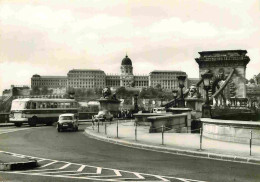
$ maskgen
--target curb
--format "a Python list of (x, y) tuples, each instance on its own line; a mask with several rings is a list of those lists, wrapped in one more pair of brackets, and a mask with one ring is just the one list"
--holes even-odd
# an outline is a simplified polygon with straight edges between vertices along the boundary
[(39, 166), (37, 160), (32, 160), (27, 162), (23, 162), (7, 163), (0, 163), (0, 171), (7, 171), (18, 170), (22, 170), (31, 169)]
[(14, 126), (14, 124), (12, 123), (8, 123), (6, 124), (0, 124), (0, 127), (7, 127)]
[(92, 132), (91, 132), (89, 128), (85, 129), (85, 133), (89, 136), (95, 139), (111, 143), (125, 146), (130, 147), (132, 147), (140, 149), (152, 150), (158, 152), (164, 152), (179, 155), (184, 155), (192, 157), (206, 158), (208, 159), (219, 160), (236, 162), (260, 165), (260, 159), (245, 157), (229, 155), (212, 153), (209, 153), (201, 151), (183, 150), (181, 149), (171, 148), (164, 146), (157, 146), (146, 144), (142, 144), (128, 141), (120, 140), (122, 139), (107, 138), (109, 137), (99, 135)]

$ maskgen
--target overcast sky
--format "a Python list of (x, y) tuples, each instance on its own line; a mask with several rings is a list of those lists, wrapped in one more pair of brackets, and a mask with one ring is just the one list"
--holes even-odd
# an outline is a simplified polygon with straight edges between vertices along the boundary
[(187, 72), (189, 77), (199, 77), (198, 66), (194, 59), (199, 56), (198, 51), (234, 49), (246, 49), (251, 60), (247, 67), (246, 77), (250, 78), (260, 72), (260, 0), (254, 0), (145, 0), (27, 0), (0, 0), (0, 91), (6, 88), (10, 88), (11, 84), (23, 84), (30, 85), (30, 79), (33, 74), (48, 75), (66, 75), (70, 69), (101, 69), (108, 73), (119, 73), (121, 61), (127, 52), (132, 61), (134, 69), (134, 74), (147, 74), (153, 70), (181, 70)]

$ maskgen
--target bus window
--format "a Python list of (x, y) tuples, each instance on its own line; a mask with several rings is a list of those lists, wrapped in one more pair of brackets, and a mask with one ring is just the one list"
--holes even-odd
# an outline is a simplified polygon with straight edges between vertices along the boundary
[(65, 103), (66, 108), (70, 108), (70, 103)]
[(26, 102), (25, 106), (26, 104), (25, 108), (27, 109), (30, 109), (31, 105), (31, 102)]
[(50, 108), (50, 103), (48, 101), (46, 104), (46, 108)]
[(26, 107), (26, 102), (22, 101), (13, 101), (12, 103), (11, 110), (19, 110), (27, 108)]
[(57, 102), (54, 102), (54, 108), (57, 108), (58, 106)]
[(36, 103), (35, 102), (31, 102), (31, 109), (36, 109)]

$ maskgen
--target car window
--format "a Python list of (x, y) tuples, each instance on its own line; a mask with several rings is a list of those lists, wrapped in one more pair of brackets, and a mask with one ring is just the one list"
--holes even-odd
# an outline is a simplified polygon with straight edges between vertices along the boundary
[(60, 116), (60, 120), (72, 120), (74, 118), (71, 116)]

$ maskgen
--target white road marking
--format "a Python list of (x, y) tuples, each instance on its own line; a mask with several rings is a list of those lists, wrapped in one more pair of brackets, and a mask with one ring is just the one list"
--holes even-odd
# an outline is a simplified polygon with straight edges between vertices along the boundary
[(97, 167), (96, 175), (97, 174), (101, 174), (102, 168), (101, 167)]
[(76, 171), (78, 172), (82, 172), (83, 170), (83, 169), (87, 166), (83, 165)]
[(156, 175), (153, 176), (155, 177), (162, 180), (163, 181), (169, 182), (170, 181), (160, 176)]
[(146, 179), (138, 173), (134, 173), (134, 175), (138, 177), (140, 179)]
[(40, 167), (41, 168), (43, 168), (51, 165), (58, 162), (59, 161), (55, 161), (51, 162)]
[[(77, 179), (82, 179), (94, 181), (126, 181), (124, 180), (131, 181), (141, 181), (139, 180), (146, 181), (168, 181), (175, 180), (186, 182), (205, 182), (203, 181), (195, 180), (175, 177), (167, 176), (156, 175), (152, 174), (142, 173), (135, 172), (122, 170), (109, 168), (104, 168), (95, 166), (79, 164), (80, 163), (73, 163), (65, 161), (61, 161), (30, 156), (26, 156), (21, 154), (17, 154), (3, 151), (0, 151), (0, 152), (4, 152), (11, 155), (20, 156), (24, 156), (28, 158), (37, 158), (43, 160), (41, 161), (46, 160), (50, 161), (49, 163), (37, 168), (41, 170), (37, 170), (15, 171), (0, 171), (0, 173), (21, 174), (35, 176), (45, 176), (58, 178)], [(46, 167), (47, 167), (53, 164), (58, 163), (56, 162), (63, 163), (65, 164), (61, 167), (54, 169), (40, 169)], [(86, 167), (95, 169), (97, 170), (93, 173), (82, 173), (82, 172), (85, 168)], [(62, 170), (66, 168), (71, 165), (75, 165), (72, 167), (79, 166), (81, 167), (75, 169), (75, 170), (66, 171)], [(134, 178), (120, 178), (118, 177), (122, 177), (125, 173), (129, 175), (133, 175), (133, 177)], [(105, 173), (109, 172), (113, 172), (116, 174), (114, 175), (102, 175), (102, 174), (103, 169)], [(149, 177), (149, 180), (146, 180), (145, 177)], [(94, 174), (96, 176), (91, 176)]]
[(71, 165), (71, 163), (69, 163), (59, 168), (60, 170), (63, 169), (64, 169)]
[(2, 130), (4, 129), (0, 130), (0, 134), (4, 134), (18, 131), (27, 130), (32, 128), (25, 128), (21, 129), (6, 129)]
[(40, 159), (42, 160), (38, 160), (38, 162), (41, 162), (47, 159)]
[(120, 170), (114, 170), (115, 174), (118, 176), (122, 176), (120, 172), (118, 171)]

